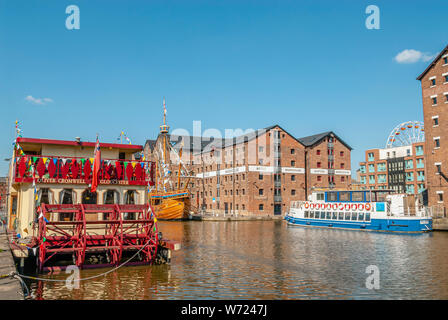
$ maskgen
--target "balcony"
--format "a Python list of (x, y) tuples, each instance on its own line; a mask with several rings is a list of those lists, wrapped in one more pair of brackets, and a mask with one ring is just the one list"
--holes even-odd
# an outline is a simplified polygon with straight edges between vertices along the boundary
[[(32, 183), (34, 179), (38, 183), (82, 184), (88, 184), (92, 183), (93, 158), (72, 157), (68, 158), (53, 156), (24, 155), (17, 158), (14, 169), (14, 183), (21, 183), (25, 182)], [(108, 159), (102, 159), (99, 174), (99, 184), (116, 185), (153, 185), (153, 172), (152, 163), (148, 161)], [(33, 178), (33, 166), (35, 171)]]
[(423, 175), (418, 175), (417, 177), (417, 181), (422, 182), (420, 181), (425, 181), (425, 176)]
[(274, 202), (282, 202), (282, 199), (281, 195), (274, 195)]
[(281, 187), (281, 181), (274, 181), (274, 187), (279, 187), (277, 188)]

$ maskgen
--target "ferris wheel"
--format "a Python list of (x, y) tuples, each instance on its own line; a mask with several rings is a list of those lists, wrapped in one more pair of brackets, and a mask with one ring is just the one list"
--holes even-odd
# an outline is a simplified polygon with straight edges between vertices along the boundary
[(425, 140), (424, 131), (424, 126), (423, 122), (419, 121), (408, 121), (403, 123), (402, 123), (395, 127), (392, 131), (388, 137), (386, 144), (386, 148), (390, 148), (394, 147), (410, 145), (417, 142), (422, 142)]

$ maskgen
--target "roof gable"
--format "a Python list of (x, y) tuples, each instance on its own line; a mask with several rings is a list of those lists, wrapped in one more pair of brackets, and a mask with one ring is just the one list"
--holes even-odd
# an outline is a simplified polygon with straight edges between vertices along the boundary
[(423, 72), (420, 76), (417, 77), (417, 80), (422, 80), (422, 79), (429, 71), (438, 61), (442, 56), (446, 52), (448, 51), (448, 44), (437, 56)]

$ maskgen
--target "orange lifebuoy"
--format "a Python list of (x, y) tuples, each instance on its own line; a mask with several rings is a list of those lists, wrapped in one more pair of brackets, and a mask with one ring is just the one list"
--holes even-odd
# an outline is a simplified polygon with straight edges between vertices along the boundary
[(371, 210), (371, 204), (369, 203), (368, 202), (365, 206), (366, 210), (369, 211)]
[(360, 211), (364, 210), (364, 204), (360, 204), (359, 203), (358, 208)]
[(341, 203), (340, 204), (339, 202), (338, 207), (341, 212), (344, 208), (344, 205)]
[(314, 209), (315, 208), (315, 204), (313, 203), (310, 204), (310, 209)]
[(356, 210), (358, 206), (356, 205), (358, 204), (353, 204), (351, 205), (351, 209), (352, 211)]
[(345, 204), (344, 207), (344, 208), (346, 211), (350, 210), (350, 205), (349, 204)]
[(338, 206), (337, 204), (333, 204), (332, 207), (333, 210), (337, 210)]
[(310, 206), (308, 202), (305, 202), (304, 206), (307, 210), (309, 207)]

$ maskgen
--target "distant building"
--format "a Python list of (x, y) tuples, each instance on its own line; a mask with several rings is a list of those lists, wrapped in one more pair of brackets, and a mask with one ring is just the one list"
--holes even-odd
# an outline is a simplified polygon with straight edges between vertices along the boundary
[(372, 149), (365, 151), (365, 161), (360, 163), (360, 185), (368, 189), (393, 189), (400, 193), (417, 194), (425, 189), (425, 163), (424, 156), (425, 142), (418, 142), (407, 146), (403, 146), (381, 149)]
[[(351, 183), (351, 147), (331, 131), (302, 138), (296, 138), (277, 124), (269, 127), (228, 139), (220, 139), (204, 137), (170, 136), (171, 142), (176, 141), (174, 148), (179, 148), (183, 145), (182, 159), (196, 179), (192, 180), (191, 188), (193, 205), (211, 211), (223, 213), (256, 214), (284, 214), (292, 200), (304, 200), (315, 188), (349, 188)], [(153, 159), (154, 140), (147, 140), (144, 151), (148, 159)]]
[(428, 194), (428, 202), (429, 206), (438, 206), (446, 212), (448, 205), (448, 46), (446, 46), (417, 79), (421, 81), (423, 104), (423, 108), (426, 142), (425, 150)]

